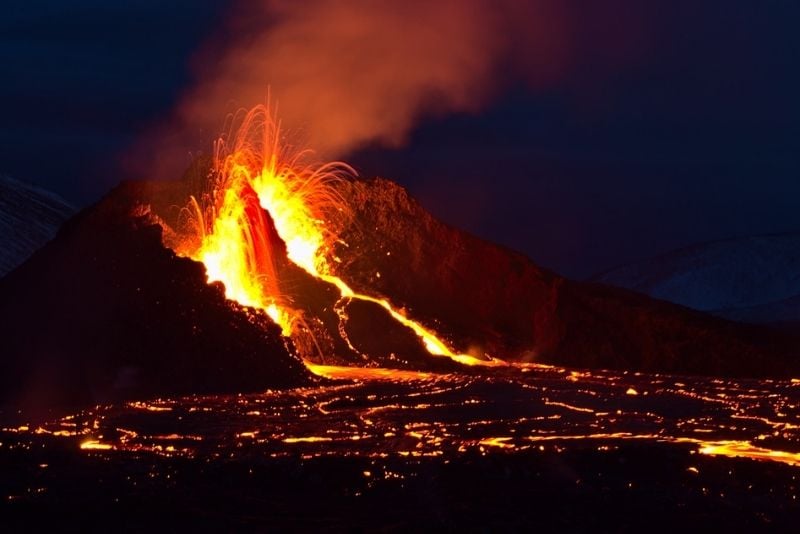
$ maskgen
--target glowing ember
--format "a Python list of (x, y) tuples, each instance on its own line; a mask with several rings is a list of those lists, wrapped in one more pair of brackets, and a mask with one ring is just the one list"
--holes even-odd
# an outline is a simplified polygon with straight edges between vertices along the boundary
[[(228, 140), (220, 139), (215, 145), (211, 192), (199, 198), (193, 197), (188, 208), (190, 235), (175, 247), (177, 252), (203, 263), (206, 268), (209, 282), (219, 281), (224, 284), (227, 297), (244, 305), (264, 310), (281, 328), (285, 336), (296, 334), (296, 324), (302, 321), (301, 311), (293, 309), (291, 301), (282, 291), (270, 221), (274, 226), (274, 233), (286, 244), (286, 258), (312, 276), (335, 286), (342, 298), (366, 301), (382, 306), (397, 322), (414, 331), (430, 354), (447, 357), (466, 365), (507, 365), (502, 360), (482, 359), (455, 352), (433, 332), (394, 308), (387, 300), (357, 293), (335, 274), (330, 260), (333, 246), (339, 239), (337, 229), (347, 222), (350, 212), (336, 189), (336, 184), (356, 173), (344, 163), (319, 164), (312, 161), (310, 151), (298, 149), (286, 143), (269, 106), (259, 105), (245, 114), (236, 133)], [(341, 317), (346, 320), (344, 309), (337, 305)]]

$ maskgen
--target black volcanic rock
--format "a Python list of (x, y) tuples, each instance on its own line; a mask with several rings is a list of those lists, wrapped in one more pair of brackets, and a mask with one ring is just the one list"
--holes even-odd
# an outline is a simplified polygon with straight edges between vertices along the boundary
[(557, 314), (564, 326), (564, 338), (550, 360), (567, 365), (672, 373), (746, 377), (791, 377), (800, 375), (800, 340), (797, 335), (766, 327), (736, 323), (630, 291), (599, 284), (568, 281), (560, 288)]
[(54, 237), (60, 226), (76, 211), (58, 196), (41, 188), (0, 175), (0, 278), (20, 264), (42, 245)]
[(409, 312), (414, 317), (433, 327), (459, 346), (459, 350), (505, 358), (520, 358), (538, 353), (549, 353), (559, 344), (564, 328), (554, 315), (559, 285), (565, 281), (553, 273), (537, 267), (523, 255), (489, 243), (440, 222), (430, 215), (399, 186), (387, 180), (376, 179), (349, 183), (342, 193), (354, 211), (354, 220), (343, 237), (348, 246), (337, 255), (343, 259), (339, 273), (360, 291), (378, 293)]
[[(64, 225), (57, 237), (32, 256), (27, 262), (0, 281), (0, 402), (35, 410), (46, 407), (78, 405), (169, 394), (249, 391), (306, 384), (310, 379), (302, 363), (289, 353), (277, 327), (263, 313), (237, 308), (225, 299), (221, 285), (207, 285), (203, 265), (177, 256), (161, 244), (161, 228), (131, 212), (159, 184), (123, 183), (98, 204), (84, 211)], [(166, 194), (171, 184), (160, 185)]]
[(343, 260), (338, 273), (357, 289), (383, 295), (447, 337), (459, 350), (487, 354), (505, 359), (585, 367), (599, 367), (658, 372), (752, 376), (784, 376), (800, 374), (800, 340), (797, 335), (727, 321), (630, 291), (603, 285), (570, 281), (536, 266), (523, 255), (469, 235), (434, 219), (398, 185), (383, 179), (348, 183), (342, 193), (354, 211), (354, 221), (343, 239), (349, 247), (338, 254)]

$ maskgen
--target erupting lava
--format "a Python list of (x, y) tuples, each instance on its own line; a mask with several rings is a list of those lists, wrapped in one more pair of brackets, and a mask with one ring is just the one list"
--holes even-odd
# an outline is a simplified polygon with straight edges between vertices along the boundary
[[(309, 150), (298, 149), (284, 142), (279, 122), (268, 105), (260, 105), (239, 116), (239, 127), (231, 139), (219, 139), (215, 144), (213, 164), (209, 179), (210, 190), (199, 197), (193, 196), (186, 210), (189, 232), (174, 248), (180, 254), (205, 264), (209, 282), (219, 281), (224, 284), (227, 297), (244, 305), (265, 310), (282, 329), (284, 336), (291, 336), (297, 332), (297, 325), (303, 321), (302, 310), (293, 309), (291, 299), (282, 291), (273, 236), (277, 234), (286, 246), (286, 258), (309, 274), (336, 287), (342, 300), (353, 299), (379, 304), (397, 321), (414, 331), (431, 355), (445, 356), (466, 365), (506, 365), (502, 360), (482, 359), (455, 352), (433, 332), (397, 310), (385, 299), (357, 293), (335, 274), (332, 265), (338, 260), (331, 251), (339, 238), (339, 231), (349, 220), (349, 210), (336, 188), (337, 184), (356, 173), (344, 163), (314, 164)], [(342, 307), (336, 305), (341, 320), (347, 320)]]
[(227, 297), (244, 305), (264, 309), (281, 326), (285, 335), (290, 335), (296, 315), (289, 307), (280, 290), (267, 211), (275, 230), (286, 245), (286, 255), (294, 263), (317, 278), (328, 271), (324, 253), (336, 238), (335, 233), (329, 230), (326, 223), (334, 212), (344, 213), (343, 203), (331, 184), (353, 171), (343, 164), (318, 165), (307, 163), (311, 153), (280, 144), (280, 124), (274, 120), (269, 107), (261, 105), (244, 114), (238, 131), (229, 142), (220, 138), (215, 144), (209, 191), (199, 198), (193, 196), (188, 207), (190, 234), (177, 248), (179, 253), (201, 262), (205, 265), (210, 282), (219, 281), (224, 284)]

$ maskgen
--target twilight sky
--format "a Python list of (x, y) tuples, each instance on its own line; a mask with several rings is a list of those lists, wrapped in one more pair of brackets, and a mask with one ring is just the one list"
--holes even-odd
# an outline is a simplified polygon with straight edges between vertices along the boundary
[[(598, 7), (570, 7), (570, 63), (553, 82), (545, 84), (505, 83), (482, 111), (429, 117), (417, 125), (405, 147), (367, 147), (346, 157), (364, 176), (381, 175), (405, 184), (431, 211), (450, 223), (522, 251), (542, 265), (577, 278), (693, 242), (758, 233), (800, 231), (800, 33), (796, 31), (800, 5), (791, 1), (751, 1), (611, 0)], [(177, 100), (193, 85), (198, 66), (197, 51), (213, 36), (216, 43), (225, 43), (223, 24), (230, 2), (211, 0), (172, 2), (136, 0), (118, 4), (102, 0), (32, 1), (4, 7), (0, 22), (0, 55), (4, 75), (0, 88), (0, 172), (50, 188), (79, 206), (95, 200), (124, 176), (120, 154), (175, 108)]]

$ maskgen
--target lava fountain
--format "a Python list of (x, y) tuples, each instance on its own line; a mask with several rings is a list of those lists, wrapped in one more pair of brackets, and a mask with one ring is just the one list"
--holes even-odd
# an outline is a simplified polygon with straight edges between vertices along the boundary
[[(220, 138), (214, 145), (213, 161), (205, 193), (191, 198), (187, 207), (182, 211), (184, 234), (172, 247), (178, 254), (204, 263), (209, 282), (222, 282), (228, 298), (243, 305), (264, 310), (281, 328), (284, 336), (293, 337), (304, 320), (302, 310), (294, 309), (292, 300), (282, 289), (284, 283), (276, 266), (282, 256), (316, 279), (335, 286), (340, 298), (335, 308), (341, 321), (348, 321), (342, 303), (349, 299), (374, 303), (385, 309), (394, 320), (413, 331), (431, 355), (442, 356), (467, 365), (503, 366), (505, 362), (493, 358), (482, 359), (455, 351), (433, 331), (394, 307), (387, 299), (356, 292), (334, 272), (338, 259), (332, 252), (341, 230), (351, 219), (348, 207), (337, 190), (337, 184), (355, 177), (355, 171), (343, 162), (319, 163), (314, 161), (312, 151), (294, 146), (285, 141), (280, 124), (269, 105), (259, 105), (234, 117), (235, 132), (227, 138)], [(325, 367), (306, 362), (312, 371), (324, 374)], [(285, 243), (285, 253), (278, 247), (276, 241)]]

